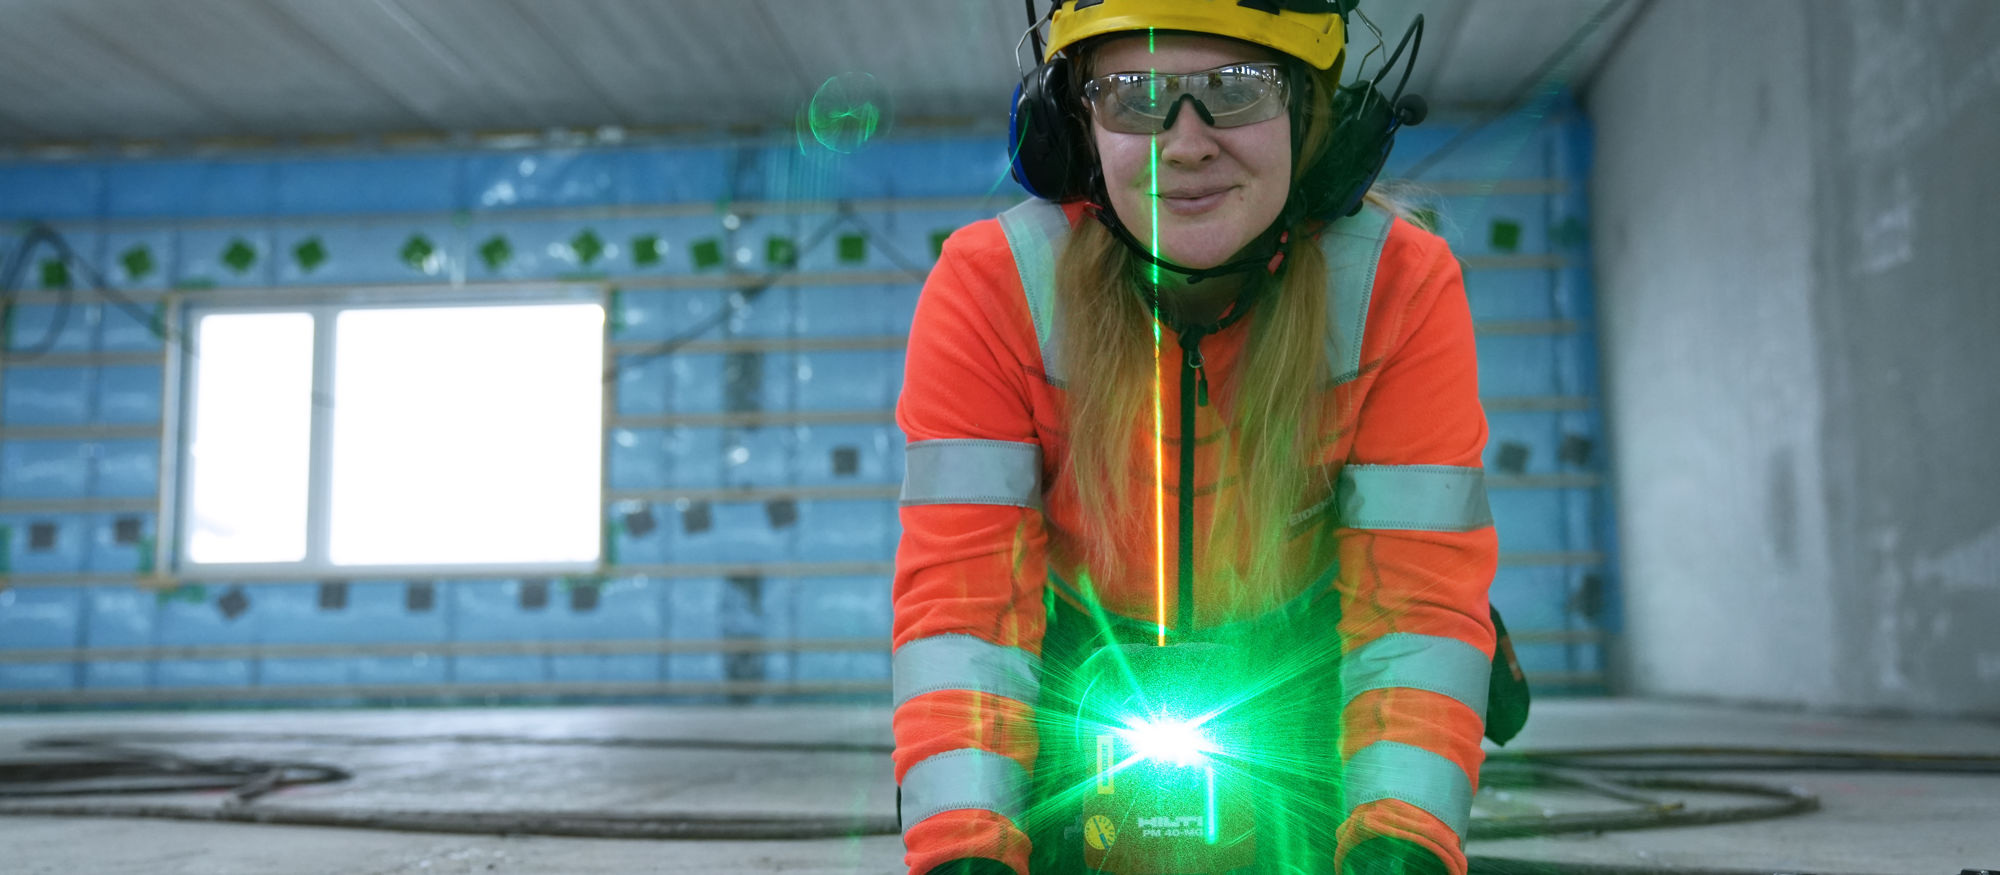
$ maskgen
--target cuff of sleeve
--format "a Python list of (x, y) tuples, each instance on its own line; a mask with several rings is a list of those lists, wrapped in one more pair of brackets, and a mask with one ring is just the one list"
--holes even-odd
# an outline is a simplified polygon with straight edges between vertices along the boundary
[(1417, 843), (1402, 838), (1374, 838), (1362, 842), (1347, 853), (1341, 868), (1342, 875), (1449, 875), (1449, 869), (1436, 855)]
[(929, 870), (925, 875), (1016, 875), (1010, 866), (997, 860), (982, 858), (965, 858), (947, 862)]

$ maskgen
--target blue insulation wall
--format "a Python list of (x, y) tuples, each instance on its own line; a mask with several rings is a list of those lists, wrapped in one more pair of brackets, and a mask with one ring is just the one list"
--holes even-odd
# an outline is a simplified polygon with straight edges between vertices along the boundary
[[(328, 702), (550, 696), (746, 698), (887, 691), (890, 567), (899, 533), (894, 498), (904, 459), (891, 411), (902, 382), (902, 347), (919, 288), (943, 235), (1019, 200), (997, 139), (965, 137), (880, 143), (849, 157), (760, 144), (301, 157), (52, 162), (0, 165), (0, 252), (19, 259), (0, 398), (0, 705), (251, 700)], [(161, 487), (163, 368), (171, 351), (158, 320), (164, 294), (198, 302), (208, 289), (356, 288), (556, 280), (605, 284), (614, 379), (606, 437), (605, 569), (590, 578), (213, 582), (172, 578), (170, 551), (155, 543)], [(1615, 633), (1616, 606), (1584, 223), (1588, 127), (1568, 112), (1510, 117), (1483, 127), (1429, 167), (1409, 199), (1465, 259), (1492, 433), (1487, 462), (1504, 554), (1493, 597), (1522, 641), (1519, 652), (1546, 689), (1600, 689), (1604, 635)], [(1441, 122), (1404, 132), (1390, 176), (1449, 145), (1464, 128)], [(30, 221), (51, 223), (76, 256), (19, 247)], [(769, 272), (779, 281), (750, 295), (731, 277)], [(659, 348), (713, 321), (685, 350)], [(92, 270), (117, 293), (93, 291)]]

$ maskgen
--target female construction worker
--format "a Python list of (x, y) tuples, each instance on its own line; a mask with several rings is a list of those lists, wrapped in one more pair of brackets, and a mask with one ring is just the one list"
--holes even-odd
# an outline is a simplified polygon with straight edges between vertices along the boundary
[(1441, 239), (1396, 216), (1368, 190), (1398, 126), (1422, 113), (1363, 84), (1339, 89), (1353, 0), (1060, 0), (1049, 16), (1047, 53), (1016, 99), (1017, 178), (1039, 197), (952, 235), (920, 296), (897, 418), (909, 440), (894, 591), (895, 770), (910, 873), (1184, 872), (1107, 850), (1202, 823), (1200, 805), (1125, 824), (1080, 815), (1092, 795), (1115, 789), (1076, 722), (1083, 663), (1118, 646), (1225, 645), (1251, 689), (1227, 693), (1241, 755), (1221, 763), (1253, 822), (1231, 872), (1466, 872), (1464, 849), (1496, 636), (1487, 598), (1498, 555), (1479, 464), (1487, 433), (1478, 399), (1472, 325), (1458, 264)]

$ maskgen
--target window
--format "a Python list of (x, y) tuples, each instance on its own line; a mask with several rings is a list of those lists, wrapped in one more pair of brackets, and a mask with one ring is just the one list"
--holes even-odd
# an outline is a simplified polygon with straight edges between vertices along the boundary
[(604, 313), (601, 303), (566, 301), (460, 306), (366, 306), (206, 308), (189, 313), (178, 523), (179, 567), (182, 574), (274, 574), (436, 569), (581, 570), (595, 567), (600, 551)]

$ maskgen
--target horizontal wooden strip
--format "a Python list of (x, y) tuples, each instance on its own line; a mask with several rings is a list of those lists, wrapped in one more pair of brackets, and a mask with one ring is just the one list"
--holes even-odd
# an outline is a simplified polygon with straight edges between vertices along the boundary
[[(490, 569), (474, 575), (462, 569), (443, 569), (433, 572), (407, 570), (374, 572), (330, 573), (325, 569), (302, 569), (295, 574), (265, 569), (240, 579), (218, 574), (196, 577), (89, 574), (17, 574), (0, 576), (0, 589), (55, 586), (100, 587), (122, 586), (163, 591), (194, 585), (211, 586), (315, 583), (333, 580), (349, 582), (426, 582), (435, 583), (502, 578), (560, 579), (566, 575), (542, 572), (510, 574)], [(811, 562), (611, 566), (587, 575), (567, 575), (601, 579), (655, 578), (670, 579), (733, 577), (785, 577), (790, 578), (891, 576), (894, 572), (893, 562)]]
[(1538, 689), (1545, 690), (1551, 687), (1601, 687), (1607, 685), (1607, 677), (1604, 672), (1590, 671), (1561, 672), (1549, 671), (1547, 672), (1526, 672), (1526, 680), (1532, 691)]
[(1514, 552), (1502, 551), (1499, 557), (1499, 566), (1506, 567), (1581, 566), (1586, 567), (1603, 565), (1606, 559), (1605, 554), (1599, 551)]
[(1588, 411), (1595, 408), (1596, 400), (1588, 396), (1514, 396), (1510, 397), (1481, 397), (1481, 404), (1486, 412), (1559, 412)]
[(22, 499), (0, 500), (0, 514), (17, 514), (21, 515), (48, 514), (98, 513), (122, 514), (158, 512), (160, 501), (156, 498), (78, 498), (74, 499)]
[(107, 440), (156, 439), (162, 437), (162, 425), (155, 423), (148, 424), (84, 425), (62, 426), (11, 426), (0, 428), (0, 439), (11, 440), (59, 440), (85, 442)]
[(812, 682), (748, 681), (701, 682), (665, 681), (534, 683), (318, 685), (247, 687), (199, 687), (25, 691), (0, 691), (0, 705), (44, 705), (318, 700), (336, 698), (377, 698), (388, 699), (515, 696), (757, 696), (862, 695), (887, 697), (892, 693), (889, 680), (872, 681), (816, 681)]
[(623, 290), (700, 290), (769, 287), (812, 287), (825, 286), (914, 284), (924, 281), (924, 274), (904, 271), (857, 270), (808, 272), (786, 271), (746, 271), (742, 272), (645, 276), (621, 276), (605, 280)]
[(1581, 330), (1582, 324), (1575, 320), (1489, 320), (1475, 322), (1475, 335), (1480, 336), (1535, 336), (1572, 334)]
[(4, 367), (9, 370), (18, 369), (135, 366), (163, 366), (166, 351), (104, 352), (92, 353), (51, 353), (35, 356), (22, 356), (16, 349), (4, 362)]
[[(469, 226), (476, 228), (485, 222), (588, 222), (654, 218), (717, 217), (716, 234), (725, 232), (720, 217), (732, 213), (746, 219), (760, 215), (835, 214), (844, 208), (857, 212), (989, 210), (996, 214), (1016, 204), (1015, 197), (950, 196), (946, 197), (879, 198), (847, 200), (743, 201), (722, 204), (709, 200), (659, 204), (516, 208), (478, 212), (469, 215)], [(289, 216), (116, 218), (49, 222), (57, 230), (79, 233), (104, 230), (237, 228), (250, 223), (261, 227), (364, 227), (378, 225), (402, 226), (428, 224), (455, 225), (468, 219), (467, 213), (416, 211), (403, 213), (309, 214)]]
[(736, 639), (682, 640), (465, 641), (423, 642), (207, 645), (0, 650), (0, 664), (180, 660), (397, 658), (406, 657), (621, 655), (651, 655), (701, 653), (857, 652), (890, 655), (891, 641), (873, 638), (797, 639), (740, 638)]
[(631, 429), (689, 427), (762, 427), (792, 425), (891, 424), (895, 423), (895, 411), (891, 409), (842, 411), (768, 411), (670, 414), (651, 416), (621, 416), (609, 420), (609, 427)]
[(700, 339), (677, 343), (670, 341), (621, 341), (611, 344), (610, 350), (613, 355), (643, 355), (667, 350), (674, 354), (691, 353), (838, 351), (901, 349), (907, 347), (907, 337), (902, 335), (881, 335), (875, 336), (774, 338)]
[(1584, 644), (1603, 644), (1607, 637), (1601, 629), (1509, 629), (1509, 638), (1517, 645)]
[(1560, 270), (1569, 266), (1568, 256), (1552, 254), (1504, 254), (1500, 255), (1467, 255), (1459, 257), (1467, 271), (1525, 270)]
[(896, 500), (900, 493), (900, 486), (893, 484), (870, 484), (851, 486), (777, 487), (726, 489), (686, 489), (622, 490), (606, 493), (606, 504), (633, 501), (669, 503), (682, 500), (724, 502), (757, 502), (775, 500)]
[[(1450, 197), (1474, 197), (1532, 195), (1554, 195), (1567, 194), (1571, 188), (1569, 180), (1558, 178), (1523, 178), (1519, 179), (1485, 179), (1421, 181), (1413, 185), (1412, 195), (1428, 195)], [(1397, 180), (1389, 179), (1385, 182), (1392, 191), (1398, 187)]]
[(1594, 489), (1604, 485), (1603, 475), (1584, 473), (1529, 475), (1496, 475), (1489, 469), (1486, 480), (1489, 490), (1509, 489), (1513, 490), (1530, 489)]

